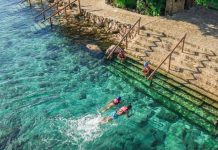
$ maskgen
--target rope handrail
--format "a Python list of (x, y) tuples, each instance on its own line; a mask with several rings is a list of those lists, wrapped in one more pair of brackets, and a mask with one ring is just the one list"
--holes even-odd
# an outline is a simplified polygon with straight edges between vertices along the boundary
[(74, 1), (68, 4), (61, 9), (57, 11), (53, 14), (44, 20), (43, 19), (42, 23), (46, 21), (54, 16), (65, 9), (67, 6), (68, 8), (70, 4), (71, 6), (71, 4), (76, 2), (78, 0), (74, 0)]
[[(174, 48), (165, 58), (159, 65), (150, 75), (148, 78), (150, 80), (154, 75), (157, 71), (168, 58), (171, 57), (172, 53), (174, 52), (181, 42), (183, 42), (182, 51), (183, 53), (185, 39), (186, 39), (187, 34), (185, 34), (177, 44)], [(169, 63), (169, 68), (170, 66), (170, 61)], [(171, 62), (171, 59), (170, 60)]]
[[(135, 23), (123, 37), (117, 45), (116, 45), (108, 56), (107, 59), (109, 59), (113, 53), (117, 48), (123, 41), (126, 37), (127, 38), (128, 35), (133, 29), (136, 25), (138, 22), (139, 24), (139, 29), (140, 27), (141, 16)], [(138, 34), (139, 32), (140, 28), (139, 30), (138, 28)]]
[(44, 13), (58, 4), (63, 0), (60, 0), (58, 1), (49, 7), (40, 12), (36, 17), (35, 15), (35, 19), (40, 16)]

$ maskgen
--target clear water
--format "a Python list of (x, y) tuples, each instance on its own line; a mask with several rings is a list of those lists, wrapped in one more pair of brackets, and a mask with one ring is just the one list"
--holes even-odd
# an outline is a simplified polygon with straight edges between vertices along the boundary
[[(19, 7), (14, 0), (0, 0), (0, 149), (164, 149), (171, 150), (196, 149), (218, 149), (218, 140), (185, 121), (153, 101), (153, 100), (129, 85), (128, 83), (108, 71), (109, 64), (105, 63), (101, 54), (92, 53), (87, 50), (84, 44), (75, 43), (72, 39), (62, 36), (57, 30), (50, 30), (49, 27), (42, 29), (35, 29), (33, 18), (35, 12), (27, 7)], [(111, 123), (100, 125), (99, 122), (104, 117), (110, 114), (114, 109), (102, 114), (98, 111), (106, 104), (108, 100), (113, 98), (120, 94), (125, 100), (124, 104), (132, 101), (133, 107), (130, 119), (123, 116)]]

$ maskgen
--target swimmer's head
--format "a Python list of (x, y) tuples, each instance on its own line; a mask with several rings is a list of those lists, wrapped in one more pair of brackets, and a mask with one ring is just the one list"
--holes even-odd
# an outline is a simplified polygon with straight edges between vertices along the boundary
[(121, 96), (118, 96), (117, 99), (118, 100), (120, 101), (121, 100)]
[(129, 111), (132, 107), (131, 103), (130, 102), (127, 107)]

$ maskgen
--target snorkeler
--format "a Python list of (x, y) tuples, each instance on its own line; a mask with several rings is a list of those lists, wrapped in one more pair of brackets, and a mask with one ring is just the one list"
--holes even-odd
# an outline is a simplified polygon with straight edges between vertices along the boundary
[(118, 96), (118, 97), (110, 101), (110, 103), (108, 103), (106, 107), (101, 110), (101, 112), (105, 112), (106, 111), (112, 107), (119, 104), (121, 101), (121, 96)]
[(130, 108), (131, 110), (132, 106), (130, 102), (128, 106), (124, 106), (119, 109), (111, 114), (111, 116), (106, 117), (101, 121), (102, 125), (103, 123), (107, 123), (108, 122), (116, 119), (120, 116), (126, 114), (127, 117), (129, 117), (129, 113), (128, 115)]

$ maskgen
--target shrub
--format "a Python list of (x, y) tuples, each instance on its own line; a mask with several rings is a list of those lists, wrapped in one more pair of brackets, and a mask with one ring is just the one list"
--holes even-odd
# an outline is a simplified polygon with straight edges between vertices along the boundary
[(136, 7), (136, 0), (115, 0), (114, 3), (117, 7), (124, 8), (130, 8), (135, 9)]
[(166, 3), (166, 0), (138, 0), (137, 3), (137, 10), (142, 14), (150, 15), (154, 16), (158, 16), (159, 15), (164, 14), (165, 7)]

